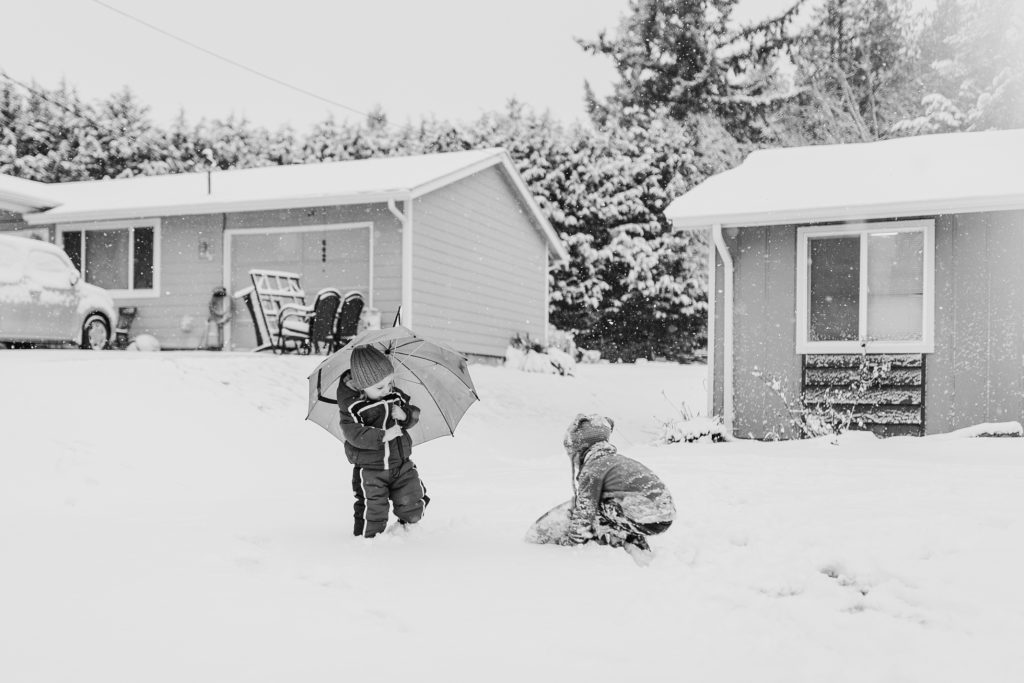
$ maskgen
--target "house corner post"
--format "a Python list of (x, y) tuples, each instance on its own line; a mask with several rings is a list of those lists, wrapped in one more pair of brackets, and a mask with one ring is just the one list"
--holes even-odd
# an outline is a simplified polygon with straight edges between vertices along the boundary
[(722, 259), (724, 268), (723, 297), (723, 407), (723, 419), (727, 433), (732, 437), (734, 428), (733, 359), (733, 294), (734, 264), (730, 253), (726, 244), (720, 222), (712, 226), (713, 243)]

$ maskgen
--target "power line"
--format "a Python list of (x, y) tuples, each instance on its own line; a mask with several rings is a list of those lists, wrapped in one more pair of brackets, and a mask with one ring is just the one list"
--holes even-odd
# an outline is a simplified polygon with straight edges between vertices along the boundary
[(326, 103), (369, 118), (380, 118), (379, 116), (370, 114), (353, 108), (341, 103), (322, 96), (262, 72), (210, 50), (189, 40), (176, 35), (144, 20), (127, 13), (100, 0), (91, 0), (96, 4), (145, 26), (150, 29), (241, 69), (302, 94), (312, 97)]
[(99, 123), (94, 119), (76, 108), (71, 107), (60, 101), (52, 98), (44, 92), (34, 88), (10, 76), (5, 71), (0, 71), (0, 76), (8, 81), (20, 86), (26, 90), (74, 115), (78, 116), (88, 121), (100, 130), (105, 130), (107, 127)]

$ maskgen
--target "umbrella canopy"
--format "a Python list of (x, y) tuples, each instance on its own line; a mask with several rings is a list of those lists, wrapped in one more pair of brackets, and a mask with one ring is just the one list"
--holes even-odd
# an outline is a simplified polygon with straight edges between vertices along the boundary
[(349, 369), (352, 349), (364, 345), (375, 346), (390, 358), (395, 369), (395, 386), (410, 396), (411, 403), (420, 409), (419, 422), (407, 431), (414, 445), (452, 434), (469, 407), (478, 400), (465, 357), (444, 345), (425, 340), (403, 326), (396, 326), (388, 329), (366, 331), (324, 360), (309, 377), (309, 409), (307, 418), (324, 428), (338, 439), (343, 440), (336, 397), (340, 378)]

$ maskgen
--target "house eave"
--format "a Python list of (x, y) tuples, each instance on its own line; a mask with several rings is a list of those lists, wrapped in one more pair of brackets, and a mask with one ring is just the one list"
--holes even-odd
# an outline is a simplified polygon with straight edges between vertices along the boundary
[(10, 211), (21, 214), (29, 214), (43, 210), (52, 209), (60, 204), (54, 201), (42, 201), (37, 198), (6, 191), (0, 192), (0, 210)]
[(398, 189), (384, 193), (371, 193), (355, 195), (314, 195), (301, 197), (260, 199), (254, 200), (198, 202), (181, 204), (159, 204), (134, 206), (115, 209), (103, 209), (58, 213), (42, 212), (24, 216), (26, 222), (32, 225), (51, 224), (191, 215), (217, 213), (228, 213), (343, 205), (385, 203), (390, 199), (402, 200), (409, 196), (409, 190)]
[(0, 210), (2, 210), (24, 215), (38, 210), (37, 207), (22, 203), (0, 198)]
[(970, 197), (881, 204), (863, 205), (808, 207), (791, 210), (722, 214), (708, 214), (688, 216), (676, 216), (671, 219), (674, 231), (697, 230), (709, 229), (714, 224), (732, 228), (821, 223), (890, 218), (897, 218), (997, 211), (1024, 210), (1024, 195), (1015, 194), (992, 197)]

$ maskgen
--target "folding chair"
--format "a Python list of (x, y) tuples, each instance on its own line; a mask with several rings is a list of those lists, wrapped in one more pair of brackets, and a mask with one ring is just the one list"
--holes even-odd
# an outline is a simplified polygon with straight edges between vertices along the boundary
[(345, 295), (338, 314), (333, 334), (332, 351), (339, 349), (353, 339), (359, 333), (359, 325), (365, 304), (362, 294), (357, 291), (350, 291)]
[(329, 351), (333, 346), (333, 335), (336, 321), (341, 303), (341, 296), (339, 290), (332, 288), (324, 288), (318, 292), (311, 307), (299, 306), (295, 304), (287, 304), (281, 308), (278, 320), (279, 324), (279, 336), (283, 348), (290, 342), (299, 350), (309, 353), (318, 353)]

